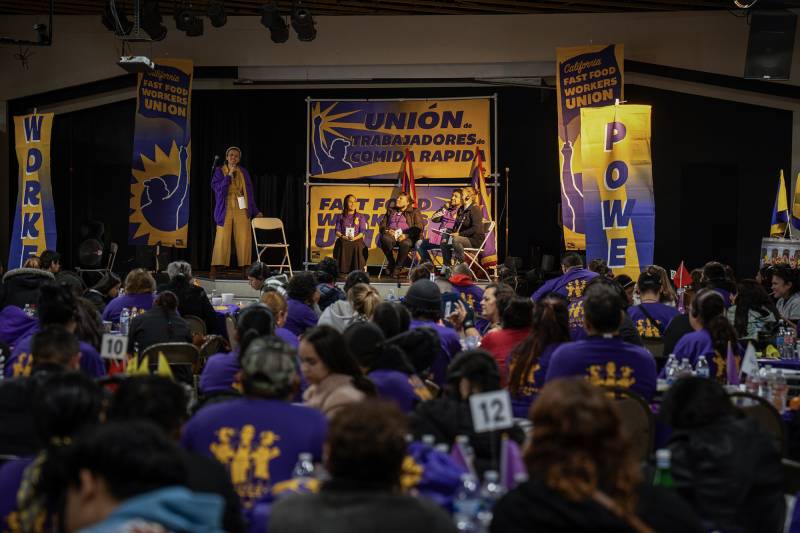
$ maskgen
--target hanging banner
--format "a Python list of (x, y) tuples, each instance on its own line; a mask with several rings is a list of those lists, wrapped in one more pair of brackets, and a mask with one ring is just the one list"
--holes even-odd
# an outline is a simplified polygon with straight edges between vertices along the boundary
[[(336, 240), (335, 227), (337, 218), (342, 212), (342, 205), (344, 197), (349, 194), (355, 195), (357, 200), (357, 211), (367, 216), (367, 229), (365, 233), (365, 241), (369, 247), (369, 264), (381, 265), (385, 257), (377, 244), (380, 220), (386, 212), (387, 204), (397, 196), (400, 188), (387, 186), (353, 185), (332, 186), (310, 185), (310, 215), (311, 261), (316, 262), (327, 256), (333, 256), (333, 247)], [(450, 199), (452, 191), (462, 185), (430, 186), (417, 184), (416, 188), (417, 192), (419, 209), (427, 223), (425, 235), (430, 233), (431, 228), (439, 229), (437, 223), (427, 222), (432, 214), (439, 209)]]
[(581, 143), (583, 174), (587, 259), (604, 258), (615, 274), (626, 274), (637, 280), (641, 268), (652, 264), (654, 251), (655, 210), (652, 181), (652, 163), (650, 146), (651, 130), (651, 107), (644, 105), (613, 106), (581, 109)]
[(310, 101), (308, 163), (310, 179), (383, 179), (398, 180), (403, 170), (405, 150), (408, 149), (417, 179), (436, 178), (467, 179), (463, 169), (473, 160), (476, 146), (481, 148), (487, 156), (486, 167), (492, 169), (488, 156), (492, 153), (490, 131), (490, 98), (470, 99), (323, 101), (315, 100)]
[(40, 255), (45, 250), (56, 250), (57, 240), (55, 213), (51, 183), (51, 160), (50, 147), (54, 113), (44, 113), (14, 117), (16, 155), (19, 167), (18, 180), (18, 195), (10, 244), (9, 261), (9, 269), (22, 267), (27, 258)]
[(189, 212), (189, 183), (191, 156), (190, 130), (191, 94), (193, 64), (191, 60), (171, 59), (155, 59), (156, 65), (154, 70), (138, 76), (129, 219), (129, 243), (136, 245), (157, 245), (185, 248), (187, 243)]
[(792, 268), (800, 268), (800, 241), (781, 238), (763, 238), (761, 246), (761, 254), (759, 267), (770, 266), (788, 265)]
[(580, 141), (580, 113), (582, 108), (612, 105), (618, 99), (623, 101), (623, 66), (624, 56), (622, 44), (585, 46), (557, 49), (557, 94), (559, 161), (561, 188), (561, 207), (564, 238), (567, 251), (586, 249), (584, 222), (584, 201)]

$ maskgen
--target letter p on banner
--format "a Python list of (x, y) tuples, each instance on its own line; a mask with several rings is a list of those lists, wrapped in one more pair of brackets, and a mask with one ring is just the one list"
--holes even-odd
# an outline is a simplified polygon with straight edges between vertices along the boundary
[(635, 279), (643, 267), (653, 264), (655, 213), (652, 179), (652, 160), (650, 146), (651, 130), (650, 125), (651, 107), (642, 105), (611, 105), (604, 107), (581, 108), (580, 144), (582, 158), (587, 257), (587, 261), (597, 258), (605, 259), (615, 274), (625, 273)]

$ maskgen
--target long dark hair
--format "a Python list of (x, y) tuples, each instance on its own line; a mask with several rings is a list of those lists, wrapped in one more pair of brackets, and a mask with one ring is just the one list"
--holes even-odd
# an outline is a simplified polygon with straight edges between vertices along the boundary
[(252, 304), (244, 309), (237, 315), (236, 328), (239, 344), (239, 356), (242, 357), (250, 343), (257, 338), (274, 334), (275, 326), (275, 319), (273, 313), (267, 305), (259, 303), (260, 304)]
[(101, 293), (104, 297), (108, 297), (110, 291), (115, 287), (121, 286), (121, 281), (119, 277), (115, 273), (108, 272), (91, 288)]
[[(343, 216), (347, 215), (347, 204), (348, 198), (353, 197), (351, 198), (356, 199), (355, 195), (351, 194), (347, 194), (343, 199), (342, 210), (341, 214)], [(354, 209), (353, 214), (354, 216), (358, 214), (357, 207), (357, 205)]]
[(170, 291), (163, 291), (158, 296), (154, 302), (155, 307), (161, 310), (164, 316), (164, 320), (166, 323), (166, 327), (168, 335), (171, 338), (174, 332), (173, 315), (175, 315), (179, 303), (176, 294)]
[(332, 327), (323, 325), (315, 327), (307, 331), (302, 339), (312, 345), (319, 358), (331, 373), (336, 373), (350, 376), (353, 380), (353, 386), (370, 396), (376, 396), (376, 390), (374, 384), (365, 377), (361, 371), (356, 360), (347, 347), (342, 334)]
[(568, 309), (566, 303), (561, 299), (546, 297), (537, 302), (534, 307), (531, 333), (525, 340), (514, 348), (511, 354), (511, 364), (513, 368), (509, 378), (508, 388), (513, 395), (517, 395), (524, 384), (525, 379), (538, 361), (545, 348), (552, 343), (566, 342), (570, 340), (570, 334), (568, 322)]
[(763, 286), (756, 281), (751, 279), (745, 279), (740, 281), (737, 287), (736, 306), (734, 325), (735, 330), (739, 336), (746, 336), (749, 317), (749, 312), (752, 310), (765, 316), (771, 312), (777, 318), (779, 315), (774, 303)]
[(728, 343), (735, 347), (738, 341), (736, 330), (732, 327), (725, 314), (725, 308), (722, 295), (711, 289), (702, 289), (692, 301), (691, 310), (692, 316), (699, 321), (710, 334), (715, 352), (721, 355), (726, 354)]

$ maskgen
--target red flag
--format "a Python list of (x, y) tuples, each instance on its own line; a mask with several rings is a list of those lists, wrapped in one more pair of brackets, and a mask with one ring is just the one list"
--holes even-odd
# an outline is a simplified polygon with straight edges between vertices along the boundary
[(418, 207), (417, 200), (417, 195), (415, 185), (415, 179), (413, 171), (413, 167), (409, 149), (406, 147), (405, 154), (404, 165), (401, 186), (401, 190), (410, 194), (412, 201), (412, 205), (415, 209)]
[(679, 266), (672, 279), (674, 286), (679, 289), (691, 285), (692, 281), (691, 275), (685, 266), (683, 260)]

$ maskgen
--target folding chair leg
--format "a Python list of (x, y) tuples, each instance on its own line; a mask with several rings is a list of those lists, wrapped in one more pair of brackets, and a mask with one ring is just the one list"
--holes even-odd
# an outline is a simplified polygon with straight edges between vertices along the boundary
[(378, 279), (381, 279), (382, 273), (384, 272), (385, 268), (387, 265), (387, 261), (384, 257), (384, 259), (381, 265), (378, 276)]

